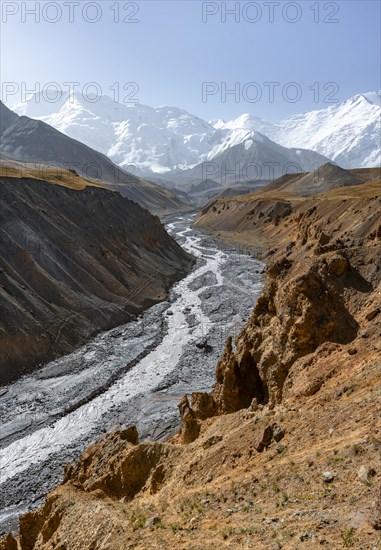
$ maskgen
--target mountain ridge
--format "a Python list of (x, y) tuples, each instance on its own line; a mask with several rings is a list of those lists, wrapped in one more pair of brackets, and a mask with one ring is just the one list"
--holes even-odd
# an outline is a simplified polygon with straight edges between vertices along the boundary
[(236, 119), (227, 122), (220, 120), (207, 122), (183, 109), (167, 106), (155, 108), (144, 105), (127, 105), (115, 103), (109, 96), (101, 96), (96, 103), (87, 102), (78, 94), (63, 96), (60, 103), (47, 105), (38, 98), (32, 98), (15, 106), (17, 112), (40, 118), (63, 132), (107, 154), (119, 165), (137, 165), (141, 174), (172, 175), (183, 170), (188, 170), (203, 162), (211, 160), (226, 150), (249, 139), (260, 140), (260, 133), (282, 146), (311, 150), (347, 168), (376, 166), (380, 164), (380, 105), (381, 91), (360, 94), (334, 105), (291, 116), (279, 122), (269, 122), (253, 114), (244, 114)]
[(0, 120), (1, 124), (0, 145), (1, 156), (6, 160), (11, 160), (39, 165), (49, 165), (74, 170), (81, 176), (118, 191), (123, 195), (156, 213), (163, 213), (190, 208), (176, 197), (172, 192), (142, 178), (129, 173), (114, 163), (105, 155), (93, 149), (85, 144), (66, 135), (41, 120), (17, 115), (10, 110), (0, 101)]

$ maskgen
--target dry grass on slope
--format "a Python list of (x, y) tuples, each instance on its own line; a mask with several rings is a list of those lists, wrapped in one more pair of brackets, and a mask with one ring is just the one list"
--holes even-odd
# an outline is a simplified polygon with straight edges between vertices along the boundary
[[(314, 172), (298, 174), (287, 174), (271, 182), (266, 186), (248, 194), (219, 199), (208, 204), (204, 207), (203, 211), (207, 211), (211, 206), (227, 204), (230, 202), (245, 202), (249, 203), (264, 199), (297, 201), (304, 197), (302, 183), (308, 176), (313, 179), (314, 175), (317, 179), (318, 171)], [(340, 174), (339, 180), (345, 185), (329, 190), (321, 190), (321, 193), (332, 193), (333, 197), (337, 191), (337, 196), (344, 197), (348, 192), (348, 198), (375, 193), (379, 195), (381, 192), (381, 168), (369, 168), (365, 169), (343, 170), (344, 174)], [(348, 173), (349, 177), (359, 181), (358, 185), (350, 186), (345, 184), (345, 172)], [(319, 194), (318, 190), (312, 197), (318, 198)]]
[(338, 216), (343, 219), (342, 225), (332, 229), (335, 233), (335, 239), (344, 236), (346, 226), (349, 230), (355, 220), (358, 225), (364, 223), (371, 217), (376, 225), (380, 217), (381, 179), (357, 186), (337, 188), (311, 197), (302, 197), (293, 195), (285, 191), (278, 190), (266, 192), (257, 192), (250, 195), (235, 197), (210, 203), (204, 208), (196, 220), (195, 226), (211, 232), (227, 240), (249, 246), (254, 242), (273, 248), (274, 244), (273, 239), (278, 239), (277, 235), (282, 234), (285, 240), (289, 238), (290, 242), (294, 241), (293, 233), (298, 216), (313, 209), (315, 213), (313, 217), (319, 227), (334, 223)]
[(75, 190), (82, 190), (88, 187), (96, 187), (105, 188), (99, 183), (85, 179), (80, 176), (73, 170), (47, 165), (31, 163), (22, 163), (14, 161), (0, 161), (0, 178), (4, 177), (20, 179), (23, 178), (41, 180)]
[[(81, 176), (73, 169), (67, 169), (63, 167), (40, 163), (27, 163), (11, 160), (0, 160), (0, 177), (7, 177), (17, 179), (35, 179), (79, 191), (89, 187), (105, 188), (112, 192), (117, 192), (146, 208), (154, 214), (163, 215), (174, 212), (187, 211), (192, 207), (188, 204), (182, 203), (180, 199), (170, 191), (142, 178), (125, 173), (116, 174), (115, 179), (109, 178), (100, 180)], [(91, 169), (91, 163), (88, 168)]]

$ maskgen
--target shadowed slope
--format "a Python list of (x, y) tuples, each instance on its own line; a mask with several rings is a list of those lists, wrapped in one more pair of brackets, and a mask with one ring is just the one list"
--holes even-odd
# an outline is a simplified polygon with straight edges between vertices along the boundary
[(190, 268), (191, 258), (165, 231), (159, 220), (141, 207), (116, 193), (96, 187), (87, 187), (81, 191), (32, 179), (14, 179), (1, 177), (0, 182), (0, 215), (2, 220), (0, 270), (2, 368), (0, 380), (4, 382), (39, 363), (68, 352), (96, 333), (125, 322), (133, 314), (165, 298), (168, 288)]

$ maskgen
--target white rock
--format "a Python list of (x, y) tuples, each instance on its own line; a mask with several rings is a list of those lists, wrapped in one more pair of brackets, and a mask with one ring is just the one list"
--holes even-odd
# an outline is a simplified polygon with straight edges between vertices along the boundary
[(327, 483), (331, 483), (334, 479), (336, 476), (336, 474), (330, 471), (326, 471), (322, 473), (323, 480)]

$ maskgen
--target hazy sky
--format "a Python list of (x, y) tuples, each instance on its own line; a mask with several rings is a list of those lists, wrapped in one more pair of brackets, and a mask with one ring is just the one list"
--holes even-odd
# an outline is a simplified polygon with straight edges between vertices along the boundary
[[(113, 96), (119, 87), (121, 101), (135, 99), (152, 106), (173, 105), (184, 108), (206, 119), (219, 118), (230, 119), (247, 112), (273, 120), (326, 105), (334, 99), (343, 100), (357, 93), (380, 89), (380, 3), (376, 0), (351, 1), (247, 2), (155, 1), (127, 2), (120, 0), (39, 2), (2, 0), (1, 66), (2, 98), (9, 106), (21, 100), (22, 91), (36, 88), (36, 82), (43, 89), (49, 82), (55, 82), (67, 90), (66, 82), (78, 82), (78, 91), (91, 82), (96, 82), (101, 93)], [(131, 82), (136, 83), (123, 92), (123, 86)], [(84, 89), (95, 92), (95, 86)], [(14, 93), (5, 97), (6, 90)]]

